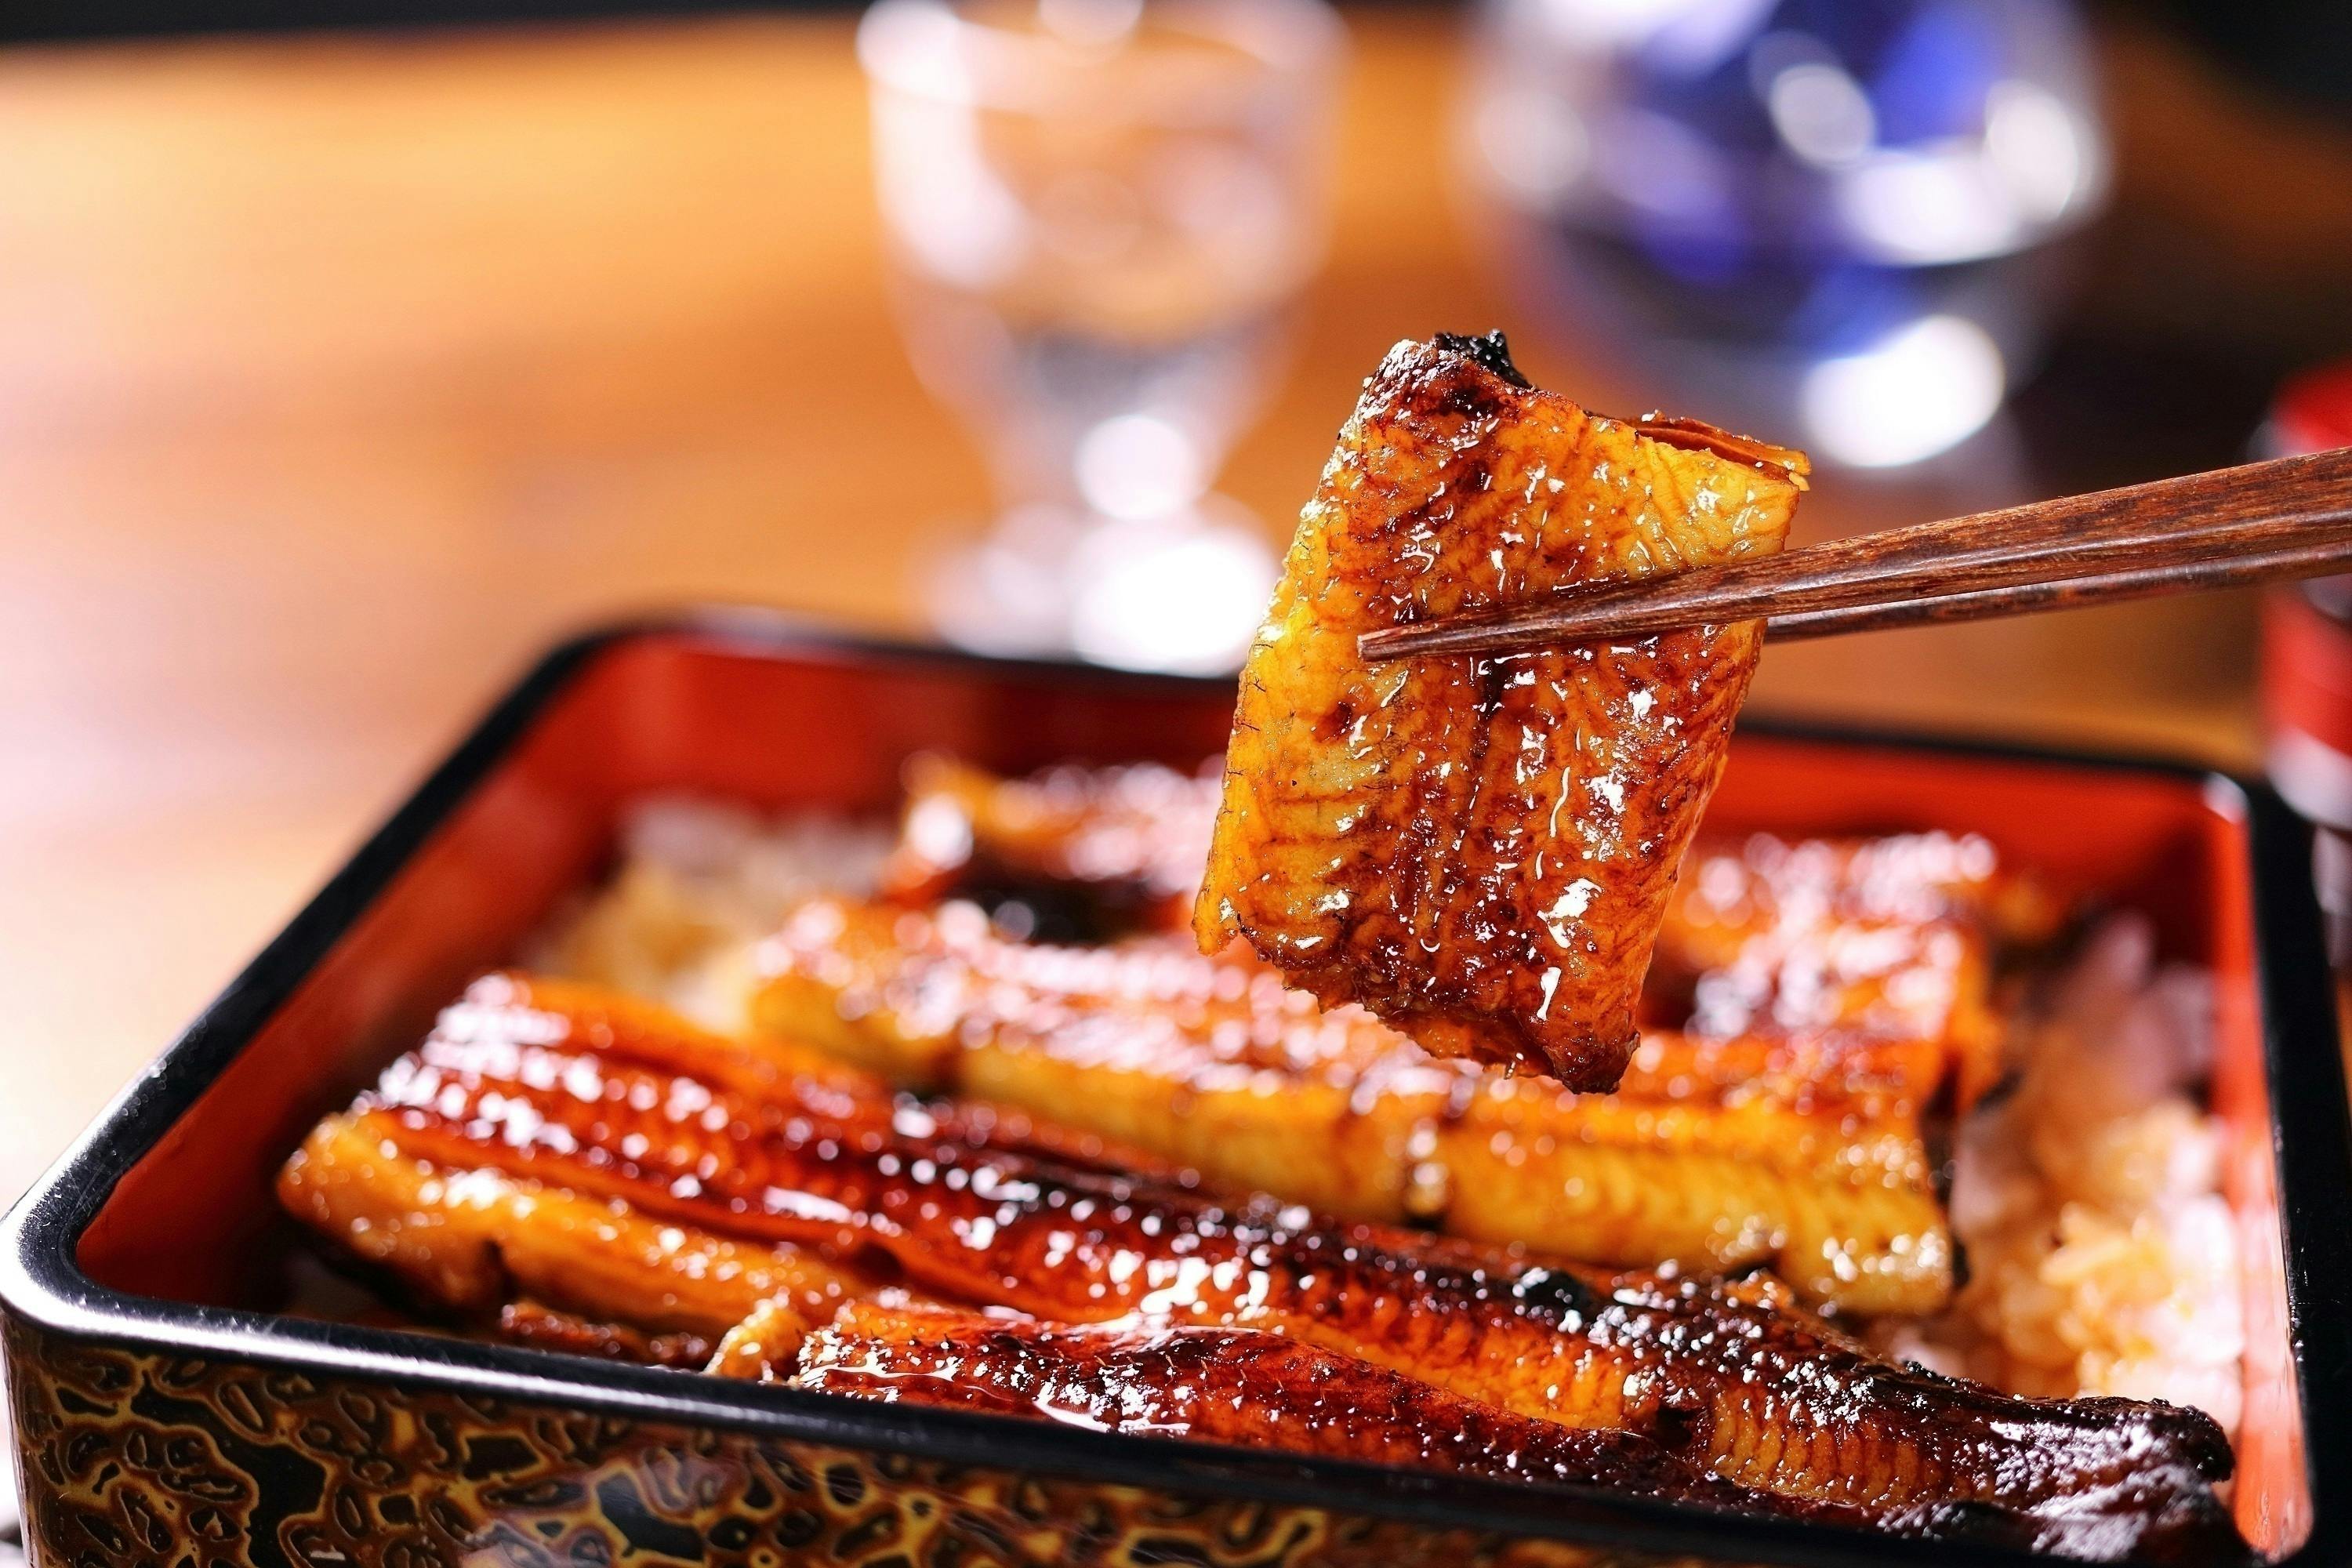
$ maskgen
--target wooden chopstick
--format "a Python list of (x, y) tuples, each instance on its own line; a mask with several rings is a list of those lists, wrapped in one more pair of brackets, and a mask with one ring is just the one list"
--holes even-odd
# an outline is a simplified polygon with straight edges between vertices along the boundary
[(2352, 571), (2352, 539), (2287, 549), (1937, 596), (1890, 605), (1871, 605), (1771, 616), (1767, 621), (1767, 637), (1771, 641), (1792, 641), (1905, 626), (1956, 622), (2072, 608), (2194, 590), (2205, 590)]
[(1859, 536), (1748, 561), (1566, 591), (1539, 599), (1364, 634), (1358, 647), (1365, 660), (1518, 651), (1586, 641), (1635, 638), (1682, 627), (1767, 618), (1775, 637), (1798, 637), (2054, 609), (2332, 571), (2352, 565), (2352, 448), (2270, 461)]

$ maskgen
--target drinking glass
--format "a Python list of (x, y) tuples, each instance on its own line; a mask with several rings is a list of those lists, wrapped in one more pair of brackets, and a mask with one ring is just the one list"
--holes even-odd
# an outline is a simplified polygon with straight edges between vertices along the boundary
[(1990, 422), (2034, 354), (2069, 271), (2063, 238), (2100, 207), (2107, 165), (2084, 33), (2065, 0), (1486, 0), (1462, 123), (1465, 169), (1502, 220), (1505, 255), (1528, 303), (1601, 359), (1640, 369), (1637, 391), (1858, 468), (1904, 467), (1955, 447)]
[(870, 85), (877, 191), (904, 331), (918, 374), (982, 437), (1003, 510), (983, 538), (940, 552), (927, 565), (926, 600), (939, 629), (957, 643), (999, 652), (1067, 652), (1125, 667), (1207, 670), (1234, 666), (1264, 609), (1276, 566), (1261, 528), (1212, 486), (1229, 446), (1253, 416), (1283, 353), (1297, 298), (1321, 258), (1327, 225), (1330, 125), (1343, 30), (1323, 0), (880, 0), (862, 20), (857, 48)]

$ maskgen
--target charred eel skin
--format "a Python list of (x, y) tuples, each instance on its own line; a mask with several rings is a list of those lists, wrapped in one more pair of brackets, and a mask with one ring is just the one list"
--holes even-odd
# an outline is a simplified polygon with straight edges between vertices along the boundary
[[(580, 995), (500, 975), (476, 987), (459, 1015), (313, 1142), (348, 1136), (356, 1117), (385, 1157), (499, 1176), (621, 1207), (677, 1231), (680, 1247), (716, 1237), (746, 1251), (778, 1247), (869, 1277), (894, 1276), (930, 1298), (1079, 1324), (1130, 1317), (1273, 1332), (1534, 1420), (1634, 1433), (1740, 1487), (1846, 1508), (1887, 1529), (1999, 1519), (2051, 1549), (2096, 1556), (2225, 1551), (2237, 1539), (2212, 1487), (2231, 1472), (2221, 1433), (2200, 1413), (2119, 1400), (2028, 1401), (1880, 1361), (1801, 1310), (1770, 1280), (1709, 1281), (1538, 1265), (1502, 1250), (1372, 1225), (1343, 1225), (1268, 1201), (1224, 1204), (1162, 1179), (1077, 1170), (1015, 1137), (997, 1142), (840, 1073), (815, 1079), (677, 1026), (616, 1030)], [(289, 1168), (282, 1186), (296, 1213), (317, 1219), (310, 1190), (332, 1177), (332, 1158), (307, 1158)], [(568, 1241), (592, 1255), (603, 1244), (583, 1231)]]
[(965, 910), (917, 914), (836, 899), (805, 903), (761, 950), (766, 979), (752, 1000), (752, 1026), (767, 1038), (807, 1042), (926, 1093), (971, 1093), (1152, 1150), (1225, 1188), (1268, 1193), (1348, 1218), (1413, 1223), (1582, 1261), (1728, 1271), (1768, 1263), (1811, 1302), (1865, 1314), (1937, 1310), (1951, 1289), (1951, 1249), (1911, 1085), (1919, 1054), (1941, 1047), (1847, 1034), (1802, 1041), (1650, 1033), (1614, 1095), (1579, 1095), (1551, 1082), (1435, 1058), (1357, 1008), (1326, 1011), (1253, 961), (1211, 960), (1166, 942), (1088, 951), (1003, 942)]
[(904, 771), (906, 794), (898, 841), (883, 868), (880, 891), (887, 901), (924, 909), (952, 898), (972, 903), (1024, 934), (1060, 942), (1105, 942), (1142, 932), (1187, 930), (1205, 859), (1218, 795), (1214, 774), (1185, 773), (1150, 763), (1094, 767), (1061, 764), (1024, 777), (1006, 778), (935, 753), (910, 758)]
[(856, 1302), (814, 1331), (796, 1334), (768, 1318), (761, 1360), (731, 1370), (808, 1390), (1040, 1417), (1095, 1429), (1172, 1436), (1516, 1480), (1546, 1480), (1603, 1487), (1617, 1493), (1841, 1522), (1860, 1522), (1853, 1510), (1741, 1489), (1633, 1433), (1559, 1426), (1452, 1395), (1420, 1381), (1276, 1334), (1250, 1330), (1179, 1326), (1136, 1319), (1076, 1326)]
[(1237, 936), (1327, 1004), (1354, 1002), (1401, 1025), (1433, 1053), (1524, 1066), (1584, 1092), (1615, 1088), (1637, 1041), (1635, 1005), (1674, 876), (1722, 771), (1726, 742), (1760, 650), (1760, 622), (1507, 656), (1440, 657), (1366, 665), (1356, 652), (1360, 634), (1582, 584), (1646, 577), (1778, 551), (1803, 486), (1804, 458), (1691, 426), (1643, 426), (1595, 416), (1511, 373), (1500, 339), (1397, 343), (1370, 379), (1297, 528), (1276, 598), (1242, 675), (1219, 816), (1194, 924), (1203, 952)]

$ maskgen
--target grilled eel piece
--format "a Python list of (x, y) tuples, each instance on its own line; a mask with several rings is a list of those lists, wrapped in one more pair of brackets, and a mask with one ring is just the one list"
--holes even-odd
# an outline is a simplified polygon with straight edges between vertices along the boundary
[[(560, 1183), (509, 1173), (468, 1152), (430, 1153), (406, 1138), (400, 1119), (385, 1110), (362, 1110), (329, 1119), (314, 1131), (279, 1174), (278, 1195), (287, 1210), (352, 1255), (389, 1273), (412, 1299), (460, 1319), (497, 1323), (510, 1304), (544, 1302), (580, 1321), (626, 1325), (642, 1332), (719, 1337), (772, 1296), (817, 1308), (845, 1300), (866, 1286), (856, 1275), (801, 1249), (734, 1237), (723, 1232), (665, 1226), (636, 1207), (614, 1205)], [(531, 1315), (524, 1312), (509, 1328), (516, 1338), (533, 1339)]]
[(928, 753), (909, 760), (899, 839), (884, 868), (882, 895), (894, 901), (923, 908), (951, 898), (974, 902), (1015, 933), (1050, 941), (1102, 942), (1143, 931), (1184, 930), (1201, 879), (1218, 795), (1214, 778), (1148, 763), (1095, 768), (1063, 764), (1021, 778), (1006, 778), (953, 759)]
[(1399, 343), (1370, 379), (1301, 519), (1272, 608), (1244, 668), (1196, 932), (1204, 952), (1237, 935), (1327, 1005), (1355, 1002), (1402, 1025), (1431, 1052), (1529, 1067), (1580, 1091), (1612, 1089), (1636, 1046), (1635, 1005), (1671, 882), (1720, 774), (1727, 736), (1760, 648), (1760, 622), (1697, 628), (1626, 641), (1507, 656), (1433, 658), (1366, 666), (1355, 651), (1360, 633), (1580, 584), (1648, 576), (1778, 551), (1803, 483), (1804, 458), (1683, 422), (1638, 426), (1596, 416), (1517, 376), (1497, 336)]
[(1996, 948), (2031, 947), (2056, 936), (2068, 907), (2038, 879), (2004, 868), (1990, 843), (1976, 836), (1930, 832), (1849, 840), (1792, 840), (1758, 833), (1733, 846), (1704, 846), (1691, 856), (1670, 901), (1657, 944), (1656, 990), (1688, 989), (1687, 1030), (1710, 1037), (1798, 1042), (1865, 1037), (1889, 1045), (1906, 1041), (1898, 1092), (1922, 1105), (1947, 1092), (1953, 1110), (1966, 1110), (2002, 1075), (2003, 1035), (1993, 1004), (1992, 963)]
[[(609, 1338), (595, 1354), (667, 1363), (694, 1336), (715, 1342), (765, 1301), (816, 1313), (893, 1284), (799, 1247), (656, 1222), (640, 1206), (611, 1203), (525, 1166), (500, 1166), (465, 1148), (420, 1146), (392, 1108), (436, 1084), (445, 1068), (523, 1074), (532, 1093), (572, 1093), (623, 1080), (597, 1076), (595, 1057), (562, 1058), (529, 1047), (534, 1027), (579, 1049), (685, 1072), (658, 1107), (664, 1118), (695, 1117), (704, 1137), (728, 1131), (705, 1087), (714, 1083), (757, 1102), (788, 1076), (794, 1095), (862, 1128), (889, 1127), (898, 1120), (980, 1146), (1003, 1144), (1097, 1173), (1141, 1168), (1179, 1180), (1142, 1152), (1113, 1148), (1098, 1137), (1035, 1124), (1025, 1114), (974, 1104), (929, 1111), (898, 1103), (866, 1074), (774, 1042), (752, 1050), (617, 992), (549, 978), (487, 975), (441, 1015), (432, 1035), (348, 1112), (324, 1120), (279, 1173), (281, 1205), (354, 1258), (390, 1277), (411, 1299), (529, 1342), (580, 1351), (588, 1338)], [(562, 1085), (550, 1076), (576, 1059), (582, 1077)], [(519, 1098), (508, 1111), (527, 1118), (530, 1101)], [(630, 1335), (671, 1337), (638, 1348)]]
[(1622, 1494), (1858, 1525), (1857, 1510), (1739, 1488), (1634, 1433), (1565, 1426), (1450, 1394), (1413, 1378), (1269, 1332), (1129, 1320), (1073, 1325), (857, 1302), (814, 1329), (788, 1308), (767, 1306), (730, 1335), (714, 1373), (863, 1398), (1053, 1419), (1087, 1428), (1202, 1440), (1521, 1481), (1534, 1479), (1605, 1487)]
[[(665, 1235), (654, 1254), (583, 1226), (553, 1239), (583, 1275), (641, 1279), (643, 1317), (608, 1289), (603, 1314), (640, 1327), (685, 1326), (677, 1256), (809, 1258), (948, 1301), (1080, 1324), (1132, 1317), (1273, 1332), (1534, 1420), (1641, 1434), (1738, 1486), (1846, 1508), (1886, 1528), (2024, 1529), (2044, 1548), (2105, 1555), (2231, 1550), (2237, 1539), (2212, 1489), (2231, 1468), (2224, 1437), (2200, 1413), (2122, 1400), (2027, 1401), (1883, 1361), (1803, 1312), (1770, 1280), (1715, 1281), (1538, 1265), (1509, 1251), (1376, 1226), (1339, 1224), (1270, 1200), (1223, 1204), (1158, 1176), (1116, 1177), (1060, 1162), (995, 1121), (913, 1108), (838, 1074), (814, 1078), (753, 1047), (724, 1051), (687, 1025), (594, 1005), (593, 998), (503, 976), (486, 983), (373, 1093), (316, 1131), (280, 1184), (292, 1211), (354, 1247), (410, 1210), (396, 1173), (416, 1164), (570, 1197)], [(446, 1273), (432, 1268), (436, 1225), (404, 1228), (420, 1287), (466, 1282), (485, 1265), (465, 1236)]]
[(1911, 1043), (1852, 1033), (1800, 1040), (1651, 1034), (1613, 1096), (1591, 1096), (1429, 1055), (1358, 1009), (1328, 1012), (1255, 963), (1213, 961), (1168, 944), (1085, 951), (1003, 942), (953, 908), (928, 916), (826, 899), (803, 905), (760, 952), (766, 977), (752, 997), (753, 1030), (780, 1041), (804, 1042), (927, 1093), (969, 1094), (1082, 1127), (1196, 1169), (1220, 1187), (1266, 1192), (1347, 1218), (1414, 1223), (1583, 1261), (1634, 1266), (1677, 1262), (1717, 1272), (1769, 1263), (1809, 1301), (1864, 1314), (1934, 1311), (1951, 1290), (1952, 1254), (1912, 1092), (1919, 1069)]
[[(2002, 1072), (2002, 1033), (1991, 1002), (1993, 950), (2043, 944), (2062, 929), (2069, 907), (2037, 879), (2010, 869), (1982, 837), (1928, 832), (1839, 839), (1787, 839), (1765, 834), (1692, 848), (1669, 896), (1640, 1014), (1645, 1025), (1680, 1029), (1710, 1041), (1706, 1066), (1721, 1087), (1769, 1074), (1768, 1093), (1804, 1099), (1832, 1079), (1855, 1094), (1869, 1083), (1900, 1101), (1966, 1110)], [(1056, 930), (1095, 943), (1155, 929), (1166, 889), (1196, 886), (1216, 801), (1206, 779), (1149, 764), (1098, 769), (1066, 764), (1013, 779), (935, 754), (908, 764), (908, 804), (882, 895), (887, 901), (924, 909), (951, 899), (978, 903), (1002, 932), (1057, 942)], [(1007, 882), (1028, 907), (1003, 919)], [(1656, 1060), (1660, 1043), (1652, 1034), (1644, 1054)]]

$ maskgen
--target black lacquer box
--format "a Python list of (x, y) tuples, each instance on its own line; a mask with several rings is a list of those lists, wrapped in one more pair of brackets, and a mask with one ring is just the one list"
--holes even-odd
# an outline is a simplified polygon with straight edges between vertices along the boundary
[[(295, 1238), (271, 1199), (271, 1177), (303, 1133), (422, 1035), (436, 1009), (608, 865), (618, 820), (635, 798), (685, 790), (772, 809), (887, 810), (908, 753), (944, 749), (1009, 772), (1062, 760), (1195, 762), (1223, 743), (1231, 687), (844, 642), (761, 616), (731, 613), (613, 629), (551, 654), (11, 1215), (0, 1251), (0, 1300), (31, 1552), (41, 1564), (771, 1564), (1186, 1563), (2000, 1563), (2014, 1553), (1714, 1514), (1547, 1484), (1515, 1485), (871, 1403), (277, 1312)], [(2246, 1395), (2233, 1506), (2263, 1556), (2293, 1563), (2352, 1562), (2352, 1127), (2302, 826), (2265, 791), (2192, 768), (1746, 725), (1710, 821), (1714, 826), (1811, 834), (1936, 827), (1985, 834), (2005, 855), (2150, 910), (2168, 954), (2205, 963), (2219, 977), (2221, 1021), (2212, 1101), (2230, 1130), (2226, 1187), (2248, 1255)]]

